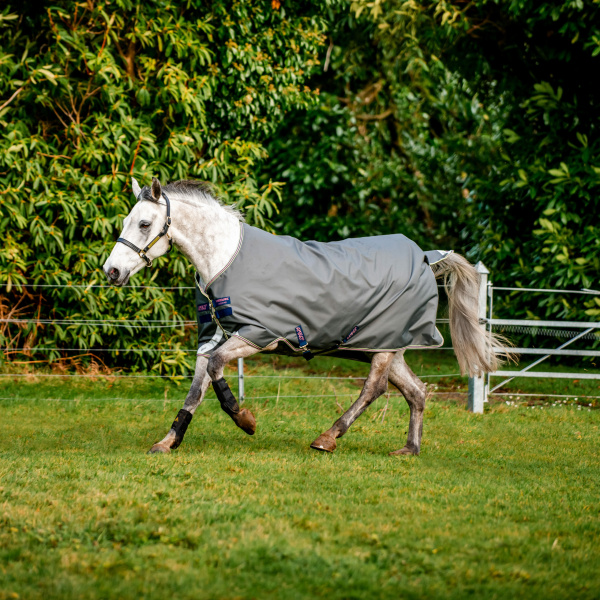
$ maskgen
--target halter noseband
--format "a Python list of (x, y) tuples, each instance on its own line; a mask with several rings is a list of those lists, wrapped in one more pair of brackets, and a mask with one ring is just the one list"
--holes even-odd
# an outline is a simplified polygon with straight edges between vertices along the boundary
[(146, 254), (148, 250), (154, 246), (163, 236), (167, 235), (169, 242), (169, 248), (167, 252), (170, 252), (172, 248), (172, 239), (168, 232), (171, 224), (170, 209), (170, 202), (163, 190), (162, 196), (165, 200), (167, 209), (166, 221), (163, 228), (151, 242), (142, 249), (139, 248), (127, 240), (121, 237), (117, 238), (117, 242), (123, 243), (134, 251), (146, 262), (146, 266), (150, 267), (152, 263), (152, 260), (148, 258)]

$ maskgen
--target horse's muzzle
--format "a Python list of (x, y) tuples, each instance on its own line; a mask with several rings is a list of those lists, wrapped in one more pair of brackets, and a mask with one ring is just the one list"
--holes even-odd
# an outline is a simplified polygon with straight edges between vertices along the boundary
[(103, 269), (109, 281), (112, 285), (119, 286), (125, 285), (128, 281), (130, 271), (127, 269), (120, 270), (114, 267), (106, 267), (106, 265)]

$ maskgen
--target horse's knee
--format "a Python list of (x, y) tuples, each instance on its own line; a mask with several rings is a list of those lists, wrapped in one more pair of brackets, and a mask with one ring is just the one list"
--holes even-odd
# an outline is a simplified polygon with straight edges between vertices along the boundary
[(224, 362), (218, 353), (215, 353), (209, 358), (206, 369), (209, 376), (212, 381), (216, 381), (222, 377), (224, 366)]

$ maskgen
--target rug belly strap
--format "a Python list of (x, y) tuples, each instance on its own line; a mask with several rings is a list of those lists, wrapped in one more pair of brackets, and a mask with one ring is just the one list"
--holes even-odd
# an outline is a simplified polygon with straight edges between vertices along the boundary
[(212, 382), (213, 387), (223, 410), (227, 414), (232, 418), (240, 412), (240, 409), (236, 399), (230, 389), (225, 379), (223, 378)]
[(176, 449), (182, 442), (188, 427), (194, 415), (188, 411), (182, 408), (178, 413), (172, 425), (171, 429), (175, 431), (176, 437), (175, 441), (171, 444), (171, 449)]

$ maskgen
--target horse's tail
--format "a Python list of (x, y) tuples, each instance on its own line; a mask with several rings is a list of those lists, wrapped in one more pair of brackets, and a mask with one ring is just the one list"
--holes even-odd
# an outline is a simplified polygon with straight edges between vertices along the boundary
[(509, 361), (513, 356), (505, 349), (510, 343), (503, 337), (486, 330), (479, 322), (479, 275), (474, 267), (464, 257), (452, 252), (443, 260), (431, 266), (436, 279), (443, 277), (449, 304), (449, 319), (452, 342), (458, 361), (461, 373), (473, 376), (495, 371), (502, 362), (494, 350), (503, 349), (503, 353)]

